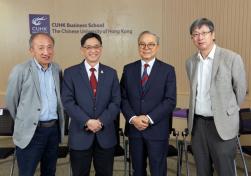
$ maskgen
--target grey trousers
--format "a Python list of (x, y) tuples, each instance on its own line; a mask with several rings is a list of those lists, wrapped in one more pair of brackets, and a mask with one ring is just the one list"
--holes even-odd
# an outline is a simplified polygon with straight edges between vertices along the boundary
[(234, 167), (234, 161), (236, 153), (236, 142), (235, 138), (228, 140), (222, 140), (219, 136), (215, 127), (214, 120), (207, 120), (200, 118), (196, 117), (194, 120), (194, 125), (192, 135), (192, 148), (196, 165), (197, 171), (197, 176), (213, 176), (214, 168), (219, 176), (235, 176)]

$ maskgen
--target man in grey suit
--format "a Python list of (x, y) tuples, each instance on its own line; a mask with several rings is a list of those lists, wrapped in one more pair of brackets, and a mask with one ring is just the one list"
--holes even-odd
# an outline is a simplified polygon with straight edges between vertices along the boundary
[(244, 66), (242, 59), (239, 55), (229, 50), (221, 48), (215, 44), (215, 39), (214, 24), (209, 19), (201, 18), (194, 21), (190, 27), (190, 33), (192, 41), (199, 51), (186, 61), (186, 67), (188, 78), (190, 82), (190, 99), (188, 123), (190, 131), (192, 135), (192, 147), (197, 168), (197, 175), (202, 176), (213, 176), (213, 164), (219, 176), (234, 176), (234, 162), (236, 150), (236, 142), (235, 138), (238, 134), (239, 126), (239, 113), (240, 105), (244, 100), (247, 88)]
[(54, 51), (54, 39), (49, 34), (41, 33), (31, 35), (29, 43), (30, 45), (30, 52), (33, 58), (22, 64), (15, 66), (10, 75), (7, 89), (6, 100), (6, 104), (15, 122), (13, 138), (14, 143), (16, 146), (16, 153), (19, 171), (19, 176), (33, 176), (39, 161), (40, 163), (41, 176), (54, 176), (56, 171), (56, 166), (58, 145), (63, 136), (64, 126), (63, 108), (60, 97), (60, 70), (58, 65), (52, 62)]

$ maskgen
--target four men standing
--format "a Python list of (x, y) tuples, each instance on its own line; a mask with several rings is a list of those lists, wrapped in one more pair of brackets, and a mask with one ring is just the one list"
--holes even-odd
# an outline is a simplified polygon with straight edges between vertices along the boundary
[[(174, 67), (161, 61), (156, 58), (159, 47), (159, 37), (152, 32), (144, 31), (138, 36), (138, 51), (141, 59), (124, 67), (120, 84), (115, 70), (100, 63), (100, 59), (102, 52), (102, 39), (98, 34), (90, 32), (83, 36), (81, 40), (81, 52), (84, 59), (82, 63), (65, 69), (62, 87), (62, 100), (65, 110), (71, 118), (69, 129), (69, 141), (71, 165), (74, 176), (89, 176), (92, 159), (97, 176), (111, 176), (113, 171), (113, 165), (116, 140), (115, 122), (120, 110), (120, 106), (126, 121), (125, 132), (128, 136), (134, 176), (146, 176), (147, 158), (149, 159), (150, 172), (152, 176), (167, 176), (167, 163), (166, 158), (168, 146), (169, 128), (169, 120), (176, 105), (176, 79)], [(239, 55), (231, 51), (221, 48), (215, 44), (215, 35), (213, 23), (205, 17), (194, 21), (190, 28), (190, 32), (193, 43), (198, 48), (198, 52), (186, 61), (187, 74), (190, 82), (189, 129), (192, 135), (192, 146), (197, 167), (197, 175), (213, 175), (212, 163), (219, 175), (234, 175), (235, 139), (238, 133), (239, 121), (238, 111), (241, 103), (244, 99), (246, 94), (246, 80), (243, 61)], [(49, 34), (39, 33), (31, 36), (30, 41), (30, 49), (33, 59), (23, 64), (17, 65), (10, 74), (6, 97), (6, 104), (15, 122), (13, 138), (16, 147), (16, 152), (20, 176), (33, 176), (39, 161), (41, 165), (41, 175), (55, 175), (58, 143), (62, 139), (64, 130), (63, 109), (60, 98), (60, 68), (52, 62), (54, 50), (54, 40)]]

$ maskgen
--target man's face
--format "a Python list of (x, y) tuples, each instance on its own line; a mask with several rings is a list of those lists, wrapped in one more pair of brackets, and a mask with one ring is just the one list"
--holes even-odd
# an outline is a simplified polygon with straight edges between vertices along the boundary
[(203, 52), (204, 51), (210, 51), (212, 48), (214, 44), (215, 37), (215, 33), (210, 31), (210, 30), (207, 25), (203, 25), (199, 28), (195, 28), (195, 30), (193, 32), (191, 37), (195, 46), (197, 47), (199, 51)]
[(102, 53), (102, 47), (99, 41), (94, 37), (92, 38), (90, 38), (86, 40), (84, 46), (81, 47), (81, 52), (83, 56), (84, 56), (86, 60), (90, 65), (94, 65), (98, 63)]
[(54, 54), (54, 46), (53, 41), (47, 36), (42, 34), (37, 36), (33, 39), (31, 49), (30, 47), (30, 52), (32, 56), (36, 59), (39, 64), (45, 68), (47, 68), (49, 64), (50, 62), (51, 64)]
[(151, 34), (146, 34), (142, 35), (140, 39), (138, 44), (138, 48), (139, 54), (143, 60), (148, 61), (152, 60), (155, 56), (156, 57), (157, 52), (159, 48), (159, 45), (157, 45), (157, 40), (155, 36)]

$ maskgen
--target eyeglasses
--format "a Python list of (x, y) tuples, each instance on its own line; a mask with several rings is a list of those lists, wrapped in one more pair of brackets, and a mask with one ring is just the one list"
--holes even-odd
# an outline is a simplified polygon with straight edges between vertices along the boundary
[(103, 46), (99, 45), (92, 46), (86, 45), (88, 46), (84, 46), (82, 47), (88, 50), (93, 50), (91, 49), (98, 50)]
[(139, 43), (138, 45), (140, 49), (143, 49), (147, 47), (148, 49), (152, 49), (158, 44), (154, 43), (149, 43), (147, 44), (143, 43)]
[(192, 34), (193, 39), (194, 38), (198, 38), (201, 34), (202, 37), (206, 37), (207, 35), (208, 34), (212, 32), (210, 31), (206, 31), (208, 32), (195, 33)]

